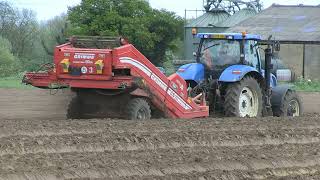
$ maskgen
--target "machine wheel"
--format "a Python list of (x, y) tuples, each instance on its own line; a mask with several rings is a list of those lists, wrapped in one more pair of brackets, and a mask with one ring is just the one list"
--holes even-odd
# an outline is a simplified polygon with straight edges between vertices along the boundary
[(282, 104), (279, 108), (275, 108), (274, 111), (274, 116), (281, 117), (287, 117), (285, 116), (292, 117), (297, 117), (302, 115), (303, 111), (302, 102), (300, 98), (295, 91), (288, 91), (285, 96)]
[(135, 98), (130, 100), (127, 106), (126, 113), (127, 111), (127, 118), (131, 120), (146, 120), (151, 118), (151, 112), (150, 107), (148, 103), (145, 99), (139, 98)]
[(82, 104), (81, 100), (79, 96), (74, 96), (76, 97), (73, 97), (68, 106), (67, 115), (66, 114), (68, 120), (69, 119), (81, 119), (83, 118), (82, 109)]
[(262, 97), (262, 93), (261, 88), (257, 80), (252, 77), (244, 77), (240, 82), (229, 84), (226, 90), (224, 107), (225, 115), (231, 117), (260, 117), (262, 114), (262, 104), (263, 106)]

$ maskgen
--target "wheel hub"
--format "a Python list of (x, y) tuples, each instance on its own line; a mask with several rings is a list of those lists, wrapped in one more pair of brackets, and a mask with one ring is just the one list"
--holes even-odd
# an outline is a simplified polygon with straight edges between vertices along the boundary
[(138, 120), (142, 120), (146, 119), (146, 111), (142, 108), (138, 110), (137, 114), (137, 118)]
[(239, 99), (239, 111), (240, 117), (253, 117), (257, 116), (258, 112), (259, 104), (257, 94), (250, 90), (250, 88), (246, 87), (244, 87), (240, 94)]
[(287, 109), (287, 116), (296, 117), (300, 116), (300, 107), (298, 101), (295, 99), (294, 99), (290, 101)]
[(247, 107), (247, 102), (245, 101), (242, 102), (242, 107), (245, 108)]

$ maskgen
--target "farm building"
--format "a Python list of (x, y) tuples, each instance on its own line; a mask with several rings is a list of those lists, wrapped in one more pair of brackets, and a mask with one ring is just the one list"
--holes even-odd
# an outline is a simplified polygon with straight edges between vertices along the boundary
[(269, 35), (272, 35), (274, 39), (281, 41), (281, 50), (279, 55), (282, 60), (296, 75), (296, 77), (302, 76), (306, 78), (319, 79), (320, 75), (320, 6), (304, 6), (302, 5), (294, 6), (272, 5), (272, 6), (264, 10), (260, 13), (241, 22), (227, 31), (232, 32), (237, 32), (246, 31), (249, 33), (260, 34), (265, 41)]

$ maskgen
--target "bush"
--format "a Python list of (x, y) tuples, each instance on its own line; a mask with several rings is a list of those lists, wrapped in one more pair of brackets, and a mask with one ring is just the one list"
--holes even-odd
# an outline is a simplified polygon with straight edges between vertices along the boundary
[(172, 52), (173, 51), (167, 51), (165, 56), (165, 60), (163, 64), (163, 67), (166, 71), (166, 75), (168, 76), (174, 73), (176, 72), (174, 71), (176, 71), (173, 63), (173, 59), (175, 59), (175, 57)]
[(17, 73), (19, 69), (19, 63), (17, 58), (11, 53), (12, 47), (10, 42), (6, 39), (0, 36), (0, 77), (5, 77), (10, 76)]
[(308, 91), (312, 92), (316, 91), (319, 92), (320, 90), (320, 81), (318, 80), (305, 79), (301, 77), (295, 82), (294, 83), (295, 86), (298, 91)]

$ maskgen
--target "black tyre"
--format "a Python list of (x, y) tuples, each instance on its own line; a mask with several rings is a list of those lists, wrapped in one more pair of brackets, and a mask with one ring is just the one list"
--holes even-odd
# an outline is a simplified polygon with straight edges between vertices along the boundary
[(255, 78), (248, 76), (249, 77), (244, 77), (240, 82), (229, 84), (226, 89), (224, 107), (225, 115), (229, 117), (260, 117), (262, 114), (263, 101), (262, 98), (262, 91), (260, 85)]
[(81, 119), (83, 118), (82, 107), (83, 105), (81, 100), (79, 96), (74, 96), (76, 97), (73, 97), (68, 106), (67, 115), (66, 114), (68, 120), (69, 119)]
[(135, 99), (131, 99), (128, 104), (126, 109), (127, 117), (128, 119), (133, 120), (146, 120), (151, 118), (151, 112), (150, 107), (148, 103), (145, 99), (139, 98), (133, 98)]
[(301, 99), (295, 91), (288, 91), (285, 96), (283, 100), (283, 102), (280, 107), (273, 107), (273, 112), (274, 116), (281, 117), (297, 117), (302, 115), (303, 113), (303, 108)]

